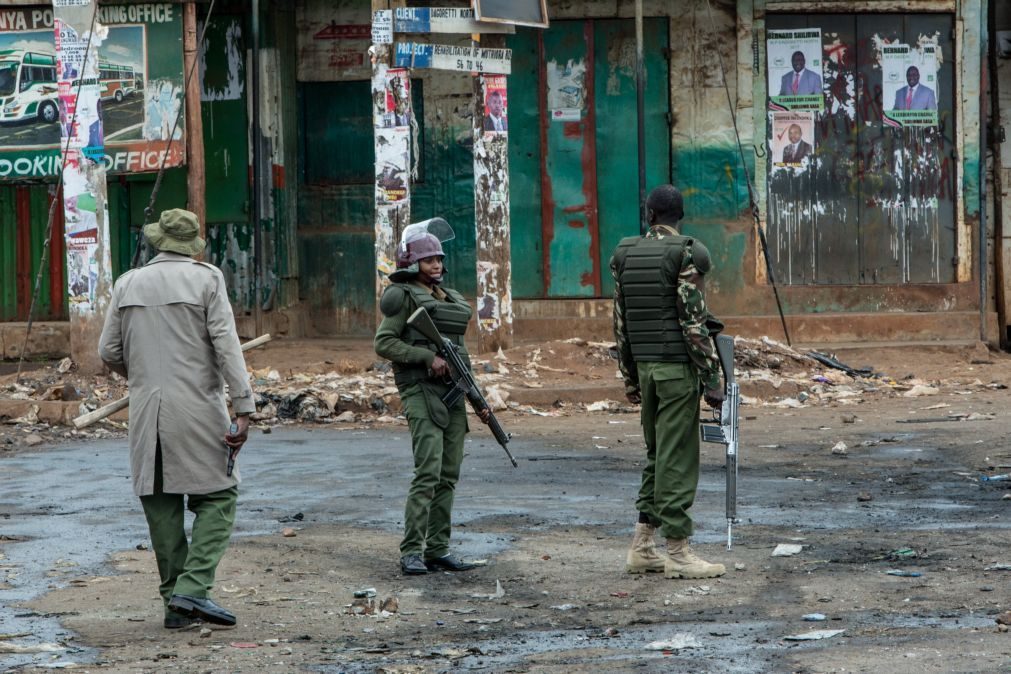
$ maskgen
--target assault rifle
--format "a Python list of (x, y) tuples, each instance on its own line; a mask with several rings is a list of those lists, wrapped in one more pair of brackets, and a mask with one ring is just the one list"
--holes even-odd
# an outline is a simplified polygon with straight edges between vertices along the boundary
[(719, 416), (714, 409), (712, 421), (719, 424), (702, 425), (702, 441), (726, 445), (726, 507), (727, 529), (727, 549), (732, 549), (732, 526), (739, 521), (737, 517), (738, 430), (740, 390), (734, 376), (734, 341), (732, 337), (720, 335), (714, 339), (725, 382), (725, 396)]
[(487, 409), (489, 417), (487, 423), (496, 440), (502, 446), (514, 468), (518, 465), (507, 445), (512, 436), (505, 432), (492, 412), (469, 368), (460, 355), (458, 347), (440, 333), (426, 310), (421, 306), (407, 319), (407, 324), (418, 331), (437, 347), (439, 355), (448, 363), (453, 386), (441, 399), (450, 408), (465, 395), (474, 410), (478, 414)]

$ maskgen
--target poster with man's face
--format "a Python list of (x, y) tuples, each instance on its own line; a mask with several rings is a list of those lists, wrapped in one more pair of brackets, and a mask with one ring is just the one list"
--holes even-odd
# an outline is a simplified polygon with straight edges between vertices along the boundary
[(787, 167), (792, 168), (801, 168), (806, 166), (813, 158), (815, 146), (814, 127), (814, 112), (776, 112), (772, 113), (772, 135), (771, 144), (772, 164), (774, 169)]
[(483, 127), (484, 133), (507, 133), (508, 129), (507, 112), (506, 77), (501, 75), (484, 75), (485, 105)]
[(822, 41), (820, 28), (806, 28), (796, 30), (768, 31), (767, 46), (769, 107), (773, 110), (809, 110), (822, 111), (824, 107), (822, 64)]
[(885, 45), (881, 51), (883, 123), (893, 127), (914, 126), (936, 126), (939, 122), (937, 108), (938, 87), (936, 46), (928, 44), (918, 48), (903, 44)]

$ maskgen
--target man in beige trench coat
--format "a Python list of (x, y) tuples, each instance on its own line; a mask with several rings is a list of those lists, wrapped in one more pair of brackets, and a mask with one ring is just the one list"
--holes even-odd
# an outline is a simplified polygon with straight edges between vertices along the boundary
[[(174, 208), (162, 213), (159, 222), (144, 227), (144, 235), (159, 254), (143, 267), (124, 273), (116, 282), (99, 345), (99, 354), (108, 367), (129, 379), (129, 442), (133, 487), (144, 508), (159, 569), (166, 628), (183, 628), (198, 619), (233, 626), (236, 617), (209, 598), (216, 568), (227, 547), (234, 521), (239, 471), (227, 474), (229, 448), (236, 453), (247, 438), (248, 416), (255, 407), (223, 276), (217, 267), (192, 259), (205, 248), (194, 213)], [(228, 383), (238, 431), (231, 433), (223, 385)], [(184, 529), (184, 498), (195, 517), (189, 544)]]

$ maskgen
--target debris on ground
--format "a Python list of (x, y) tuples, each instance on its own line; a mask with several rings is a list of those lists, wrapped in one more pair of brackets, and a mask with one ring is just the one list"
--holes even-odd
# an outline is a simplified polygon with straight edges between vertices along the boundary
[[(276, 340), (267, 351), (247, 355), (257, 408), (251, 420), (262, 433), (284, 423), (343, 424), (353, 428), (377, 424), (405, 425), (391, 367), (363, 345), (357, 357), (321, 360), (318, 356), (300, 362), (302, 343)], [(482, 357), (473, 355), (474, 372), (493, 411), (547, 417), (592, 413), (619, 414), (636, 413), (639, 408), (626, 402), (613, 343), (574, 338), (522, 345)], [(735, 338), (735, 368), (742, 393), (742, 405), (771, 407), (788, 410), (817, 406), (855, 405), (883, 397), (920, 397), (947, 394), (970, 395), (977, 391), (1006, 388), (1006, 384), (974, 378), (920, 379), (910, 374), (897, 379), (870, 367), (850, 367), (835, 355), (814, 351), (802, 352), (769, 338)], [(118, 375), (83, 376), (70, 358), (26, 372), (18, 382), (14, 374), (0, 376), (0, 401), (24, 401), (33, 405), (0, 407), (0, 452), (29, 447), (45, 443), (76, 438), (122, 437), (127, 423), (107, 419), (79, 431), (68, 431), (70, 418), (109, 404), (127, 394), (126, 380)], [(968, 411), (950, 414), (946, 421), (984, 421), (996, 418), (992, 413)], [(843, 424), (857, 423), (856, 414), (841, 414)], [(66, 404), (61, 415), (42, 405)], [(947, 402), (919, 409), (941, 409)], [(926, 423), (929, 419), (909, 419), (909, 423)]]
[(772, 553), (772, 556), (777, 557), (792, 556), (800, 553), (803, 549), (803, 545), (797, 544), (778, 544)]
[(842, 628), (835, 630), (815, 630), (804, 633), (785, 636), (782, 639), (789, 641), (795, 641), (818, 640), (834, 637), (845, 632)]
[(501, 598), (505, 596), (505, 592), (500, 581), (496, 578), (496, 589), (494, 593), (490, 594), (479, 594), (481, 593), (470, 594), (471, 598), (489, 600), (493, 600)]
[(701, 647), (695, 636), (689, 633), (678, 633), (668, 640), (656, 641), (648, 643), (645, 647), (646, 650), (675, 651), (684, 649)]

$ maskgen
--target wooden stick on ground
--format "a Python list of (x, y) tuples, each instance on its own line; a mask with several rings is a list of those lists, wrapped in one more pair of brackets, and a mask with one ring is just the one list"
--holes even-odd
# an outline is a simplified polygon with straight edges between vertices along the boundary
[[(126, 396), (86, 414), (76, 417), (73, 421), (74, 427), (79, 430), (91, 425), (127, 407), (129, 403), (129, 393)], [(272, 340), (270, 334), (264, 334), (240, 346), (243, 352), (263, 345)]]

